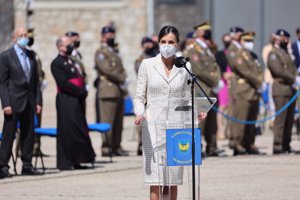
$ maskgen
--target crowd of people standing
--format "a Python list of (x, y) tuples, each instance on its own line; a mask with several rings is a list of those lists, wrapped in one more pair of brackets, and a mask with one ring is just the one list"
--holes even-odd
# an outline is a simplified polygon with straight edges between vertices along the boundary
[[(165, 50), (165, 56), (175, 51), (176, 55), (182, 55), (190, 58), (191, 69), (195, 74), (198, 81), (208, 95), (218, 99), (218, 110), (238, 120), (255, 121), (258, 117), (261, 96), (269, 89), (274, 107), (274, 113), (283, 107), (296, 92), (300, 85), (300, 77), (297, 72), (300, 65), (300, 45), (299, 40), (291, 44), (290, 35), (285, 29), (279, 29), (273, 33), (268, 48), (264, 48), (263, 53), (264, 62), (260, 61), (259, 56), (254, 53), (255, 32), (251, 31), (245, 31), (240, 27), (232, 27), (222, 38), (224, 48), (219, 51), (212, 37), (212, 29), (209, 22), (204, 22), (194, 27), (193, 31), (189, 33), (183, 42), (179, 43), (179, 37), (175, 37), (178, 47)], [(20, 123), (19, 152), (23, 163), (22, 174), (27, 175), (40, 175), (41, 173), (33, 168), (31, 163), (33, 155), (47, 156), (40, 151), (41, 139), (33, 134), (33, 128), (41, 125), (42, 99), (42, 93), (47, 84), (44, 71), (39, 56), (31, 47), (34, 42), (34, 29), (16, 28), (13, 37), (13, 46), (6, 51), (2, 52), (0, 58), (0, 87), (1, 101), (4, 114), (4, 120), (0, 153), (0, 178), (11, 177), (8, 163), (12, 153), (12, 148), (18, 122)], [(95, 155), (88, 132), (86, 117), (86, 99), (88, 92), (86, 72), (79, 49), (80, 45), (80, 34), (75, 31), (68, 31), (56, 41), (58, 54), (51, 64), (51, 71), (57, 86), (56, 106), (57, 110), (57, 168), (61, 170), (69, 170), (86, 168), (80, 164), (95, 161)], [(106, 122), (111, 124), (112, 128), (108, 135), (108, 139), (103, 136), (101, 151), (103, 156), (129, 156), (128, 152), (121, 147), (123, 125), (124, 97), (128, 94), (127, 87), (128, 83), (126, 71), (123, 65), (116, 39), (116, 29), (110, 25), (101, 28), (100, 33), (101, 39), (99, 48), (95, 54), (95, 67), (97, 78), (94, 83), (97, 93), (95, 100), (96, 106), (97, 122)], [(206, 146), (202, 153), (206, 156), (220, 156), (223, 151), (219, 149), (217, 143), (218, 139), (228, 139), (234, 155), (257, 154), (262, 154), (255, 144), (255, 137), (257, 133), (255, 124), (245, 124), (226, 119), (215, 111), (211, 109), (199, 124), (204, 135)], [(290, 146), (295, 106), (295, 102), (275, 118), (273, 129), (274, 135), (273, 154), (286, 154), (295, 152)], [(137, 76), (143, 60), (156, 57), (162, 54), (162, 38), (155, 36), (149, 37), (143, 37), (141, 43), (141, 54), (135, 61), (134, 66)], [(138, 125), (137, 130), (139, 136), (137, 155), (142, 155), (144, 151), (142, 141), (142, 128)], [(196, 96), (203, 96), (202, 92), (196, 88)], [(296, 32), (300, 41), (300, 28)], [(33, 123), (36, 114), (37, 124)]]

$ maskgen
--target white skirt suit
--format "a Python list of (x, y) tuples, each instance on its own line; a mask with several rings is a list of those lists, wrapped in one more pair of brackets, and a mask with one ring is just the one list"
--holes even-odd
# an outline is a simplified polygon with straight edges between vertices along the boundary
[(186, 70), (182, 68), (173, 67), (168, 77), (164, 69), (164, 65), (160, 53), (156, 57), (145, 59), (143, 60), (139, 69), (138, 76), (136, 94), (134, 100), (135, 115), (144, 115), (146, 118), (145, 123), (143, 123), (142, 132), (143, 154), (144, 158), (144, 182), (148, 185), (178, 185), (182, 184), (183, 174), (183, 167), (166, 167), (166, 143), (165, 139), (166, 119), (166, 110), (169, 98), (174, 97), (187, 97), (190, 93), (190, 86), (186, 83), (190, 77)]

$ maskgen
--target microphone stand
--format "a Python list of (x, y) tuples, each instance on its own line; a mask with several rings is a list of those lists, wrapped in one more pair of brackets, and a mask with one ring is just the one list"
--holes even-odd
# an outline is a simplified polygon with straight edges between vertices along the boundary
[(196, 83), (211, 105), (213, 102), (209, 96), (206, 93), (198, 82), (197, 82), (195, 74), (194, 74), (186, 67), (186, 63), (183, 63), (183, 66), (187, 71), (191, 77), (192, 78), (188, 80), (188, 84), (191, 85), (192, 111), (192, 192), (193, 200), (196, 200), (196, 196), (195, 193), (196, 189), (195, 178), (195, 137), (194, 139), (195, 135), (194, 128), (195, 128), (194, 117), (194, 84)]

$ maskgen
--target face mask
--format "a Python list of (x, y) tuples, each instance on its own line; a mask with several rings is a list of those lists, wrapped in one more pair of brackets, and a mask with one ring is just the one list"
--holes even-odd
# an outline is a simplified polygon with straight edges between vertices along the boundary
[(115, 45), (115, 38), (109, 38), (107, 39), (107, 43), (110, 47), (114, 47)]
[(79, 48), (80, 46), (80, 41), (76, 41), (75, 43), (74, 41), (74, 46), (75, 48)]
[(210, 30), (206, 30), (204, 33), (203, 37), (205, 38), (203, 39), (210, 40), (212, 37), (212, 32)]
[(175, 46), (174, 45), (162, 44), (164, 45), (160, 45), (160, 52), (164, 58), (169, 58), (173, 56), (173, 54), (174, 56), (177, 50)]
[(228, 48), (229, 47), (231, 42), (224, 42), (224, 46), (227, 50)]
[(67, 49), (65, 53), (67, 54), (65, 55), (71, 55), (73, 51), (74, 47), (71, 45), (69, 45), (65, 48)]
[(245, 42), (244, 45), (245, 48), (251, 51), (254, 49), (254, 43), (252, 42)]
[(26, 36), (26, 38), (23, 37), (19, 39), (18, 40), (17, 42), (20, 47), (25, 48), (27, 45), (29, 41), (29, 40)]
[(146, 48), (144, 52), (145, 52), (146, 55), (148, 55), (152, 56), (154, 53), (154, 48), (153, 47), (151, 48)]
[(279, 45), (280, 47), (281, 48), (285, 50), (287, 50), (288, 43), (286, 42), (281, 41)]
[(34, 43), (34, 38), (32, 37), (27, 38), (29, 39), (27, 46), (31, 47)]

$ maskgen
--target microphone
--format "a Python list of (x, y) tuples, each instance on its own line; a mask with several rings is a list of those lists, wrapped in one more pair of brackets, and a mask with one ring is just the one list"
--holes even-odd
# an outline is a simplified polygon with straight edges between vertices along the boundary
[(186, 66), (186, 63), (191, 59), (189, 57), (185, 57), (181, 56), (179, 57), (175, 57), (174, 63), (177, 68), (181, 68)]

